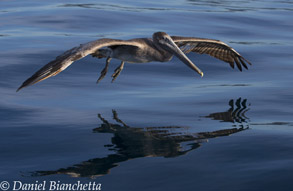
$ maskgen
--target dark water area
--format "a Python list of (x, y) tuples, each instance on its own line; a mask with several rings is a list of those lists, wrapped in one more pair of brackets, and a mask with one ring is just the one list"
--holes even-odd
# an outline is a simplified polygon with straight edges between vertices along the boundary
[[(58, 181), (62, 183), (91, 182), (101, 183), (103, 190), (267, 190), (293, 190), (293, 90), (292, 86), (293, 56), (293, 1), (264, 1), (260, 0), (236, 1), (200, 1), (190, 0), (168, 1), (82, 1), (51, 1), (45, 2), (30, 0), (25, 2), (15, 1), (0, 1), (0, 157), (0, 182), (7, 181), (13, 187), (13, 181), (21, 181), (27, 183)], [(218, 39), (230, 45), (253, 64), (248, 70), (240, 71), (231, 69), (229, 65), (206, 55), (188, 54), (188, 57), (206, 74), (201, 78), (176, 58), (164, 63), (126, 64), (120, 76), (112, 84), (110, 74), (121, 63), (117, 60), (111, 61), (109, 73), (99, 84), (95, 83), (104, 67), (105, 60), (88, 57), (78, 61), (58, 75), (15, 93), (16, 89), (37, 70), (63, 52), (80, 44), (100, 38), (126, 39), (151, 36), (155, 31), (164, 31), (172, 35)]]

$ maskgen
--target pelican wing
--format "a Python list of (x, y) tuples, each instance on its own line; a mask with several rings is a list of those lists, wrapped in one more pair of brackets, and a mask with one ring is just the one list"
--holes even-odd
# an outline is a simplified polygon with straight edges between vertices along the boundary
[(17, 90), (18, 91), (23, 88), (34, 84), (48, 78), (56, 75), (67, 68), (69, 66), (75, 61), (80, 59), (90, 54), (94, 54), (98, 49), (109, 46), (125, 45), (134, 46), (138, 46), (140, 45), (132, 41), (127, 41), (112, 39), (101, 39), (93, 41), (92, 41), (73, 48), (56, 57), (56, 59), (50, 62), (44, 66), (24, 82), (23, 83)]
[(234, 64), (235, 62), (237, 66), (240, 71), (242, 71), (242, 66), (248, 69), (247, 64), (251, 65), (251, 63), (240, 55), (238, 52), (223, 42), (218, 40), (206, 39), (202, 38), (184, 37), (174, 36), (170, 36), (177, 45), (184, 53), (195, 52), (199, 53), (200, 54), (209, 54), (209, 55), (226, 62), (229, 63), (232, 68), (234, 68)]

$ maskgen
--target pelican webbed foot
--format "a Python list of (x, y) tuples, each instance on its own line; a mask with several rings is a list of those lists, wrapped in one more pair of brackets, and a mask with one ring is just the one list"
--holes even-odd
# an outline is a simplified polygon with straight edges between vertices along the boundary
[(101, 74), (96, 83), (99, 83), (105, 76), (107, 74), (110, 61), (112, 58), (108, 57), (106, 61), (106, 64), (104, 68), (101, 72)]
[(115, 80), (120, 74), (124, 67), (124, 61), (122, 61), (120, 65), (120, 66), (117, 67), (112, 75), (113, 78), (111, 83), (113, 83)]

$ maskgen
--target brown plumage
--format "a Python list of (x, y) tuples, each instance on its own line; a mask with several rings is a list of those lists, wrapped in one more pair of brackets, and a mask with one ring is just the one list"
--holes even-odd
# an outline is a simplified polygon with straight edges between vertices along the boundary
[(239, 53), (232, 48), (226, 44), (218, 40), (206, 39), (202, 38), (184, 37), (174, 36), (170, 36), (177, 45), (179, 47), (183, 50), (184, 53), (195, 52), (201, 54), (207, 54), (230, 64), (231, 67), (234, 68), (234, 64), (235, 62), (237, 66), (240, 71), (242, 71), (242, 66), (247, 69), (248, 69), (247, 64), (251, 65), (251, 63), (240, 55)]
[(137, 63), (145, 63), (154, 61), (165, 62), (171, 60), (174, 55), (179, 58), (182, 62), (202, 76), (203, 76), (203, 72), (195, 65), (192, 62), (185, 54), (192, 52), (195, 52), (201, 54), (207, 54), (228, 63), (234, 69), (234, 62), (240, 71), (242, 71), (242, 66), (248, 70), (247, 64), (252, 64), (245, 59), (237, 52), (226, 44), (218, 40), (188, 37), (170, 36), (163, 32), (157, 32), (153, 34), (153, 38), (143, 38), (127, 40), (107, 39), (101, 39), (89, 42), (73, 48), (65, 52), (39, 70), (24, 82), (17, 90), (18, 91), (23, 88), (34, 84), (48, 78), (56, 75), (67, 68), (69, 66), (75, 61), (80, 59), (88, 55), (99, 58), (107, 58), (107, 63), (105, 67), (102, 71), (98, 83), (106, 75), (111, 58), (115, 58), (121, 60), (121, 65), (117, 68), (112, 76), (113, 78), (112, 82), (119, 76), (124, 66), (124, 62)]

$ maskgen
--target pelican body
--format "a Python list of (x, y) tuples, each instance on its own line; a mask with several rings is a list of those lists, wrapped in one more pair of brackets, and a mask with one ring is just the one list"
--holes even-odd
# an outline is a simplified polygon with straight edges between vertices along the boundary
[(174, 55), (178, 57), (183, 63), (202, 76), (203, 76), (203, 72), (184, 54), (195, 52), (201, 54), (207, 54), (228, 63), (233, 69), (235, 63), (240, 71), (242, 71), (242, 66), (248, 70), (247, 64), (252, 64), (244, 58), (236, 51), (225, 43), (218, 40), (207, 39), (190, 37), (170, 36), (164, 32), (157, 32), (153, 34), (152, 38), (139, 38), (127, 40), (110, 39), (104, 38), (89, 42), (73, 48), (56, 57), (56, 59), (50, 62), (39, 70), (24, 82), (17, 90), (18, 91), (23, 88), (34, 84), (57, 74), (64, 70), (74, 62), (88, 55), (99, 58), (106, 58), (106, 66), (102, 71), (97, 83), (103, 79), (107, 73), (110, 60), (113, 58), (121, 60), (121, 64), (114, 72), (112, 82), (117, 78), (123, 69), (125, 62), (132, 63), (164, 62), (170, 61)]

